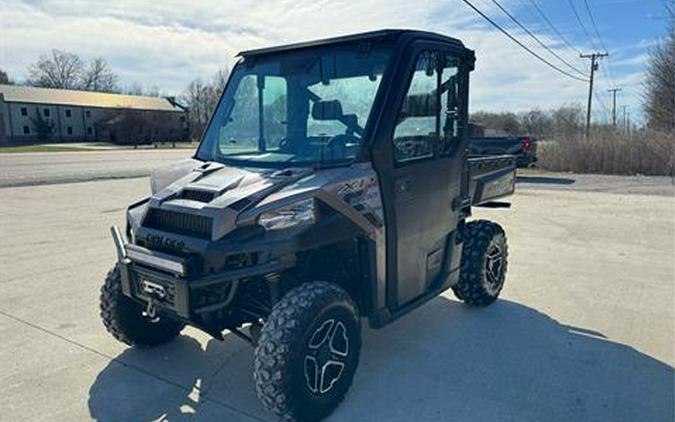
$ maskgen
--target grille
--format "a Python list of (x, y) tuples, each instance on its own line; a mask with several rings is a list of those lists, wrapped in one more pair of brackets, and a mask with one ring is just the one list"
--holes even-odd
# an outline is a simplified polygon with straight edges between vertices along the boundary
[(201, 202), (208, 203), (212, 201), (215, 197), (215, 193), (211, 192), (196, 190), (184, 190), (181, 195), (181, 198)]
[(210, 239), (212, 228), (212, 220), (208, 217), (177, 212), (153, 208), (150, 208), (144, 222), (144, 226), (150, 228), (199, 238)]

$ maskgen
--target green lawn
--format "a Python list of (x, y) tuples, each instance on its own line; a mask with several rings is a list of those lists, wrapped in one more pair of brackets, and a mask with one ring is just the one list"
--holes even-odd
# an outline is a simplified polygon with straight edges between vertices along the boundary
[(57, 146), (41, 145), (27, 145), (25, 146), (0, 146), (0, 153), (17, 153), (40, 152), (69, 152), (92, 151), (97, 151), (93, 149), (74, 147)]
[[(0, 153), (21, 153), (44, 152), (75, 152), (90, 151), (101, 152), (128, 149), (134, 149), (133, 145), (124, 145), (111, 148), (89, 148), (76, 145), (70, 146), (64, 145), (33, 144), (35, 145), (9, 146), (0, 146)], [(163, 143), (155, 145), (151, 144), (147, 145), (139, 145), (138, 149), (148, 150), (157, 149), (174, 149), (171, 143)], [(198, 144), (194, 143), (180, 142), (175, 143), (175, 149), (195, 149)]]

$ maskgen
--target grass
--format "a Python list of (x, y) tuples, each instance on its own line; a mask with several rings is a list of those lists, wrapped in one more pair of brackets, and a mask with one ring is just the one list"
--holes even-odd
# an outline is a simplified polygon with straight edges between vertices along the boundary
[(539, 144), (537, 153), (539, 158), (537, 165), (541, 168), (551, 171), (625, 175), (673, 175), (675, 171), (675, 140), (673, 134), (648, 131), (641, 131), (626, 135), (616, 131), (606, 130), (593, 132), (588, 140), (579, 135), (563, 138), (553, 139)]
[(24, 146), (0, 146), (0, 153), (22, 153), (45, 152), (72, 152), (93, 151), (97, 150), (87, 148), (73, 147), (58, 146), (40, 145), (26, 145)]
[[(0, 153), (24, 153), (47, 152), (73, 152), (94, 151), (99, 152), (135, 149), (133, 145), (118, 145), (110, 144), (110, 146), (96, 147), (96, 144), (91, 147), (84, 147), (80, 145), (65, 145), (33, 144), (31, 145), (7, 146), (0, 146)], [(148, 150), (159, 149), (163, 150), (172, 149), (195, 149), (198, 144), (186, 142), (175, 142), (175, 148), (171, 142), (165, 142), (163, 143), (147, 144), (139, 145), (136, 149), (143, 150)]]

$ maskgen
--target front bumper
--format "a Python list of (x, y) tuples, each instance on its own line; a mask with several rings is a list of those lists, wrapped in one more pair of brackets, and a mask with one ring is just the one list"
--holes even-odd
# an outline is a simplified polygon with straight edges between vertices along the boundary
[[(137, 245), (127, 244), (115, 226), (111, 230), (117, 251), (123, 295), (144, 303), (151, 303), (161, 311), (172, 313), (187, 321), (193, 320), (196, 315), (220, 310), (231, 304), (240, 281), (286, 270), (296, 264), (291, 260), (272, 260), (247, 267), (229, 270), (201, 277), (191, 277), (188, 273), (188, 264), (185, 259), (154, 251)], [(217, 300), (204, 303), (200, 294), (210, 289), (216, 293)]]

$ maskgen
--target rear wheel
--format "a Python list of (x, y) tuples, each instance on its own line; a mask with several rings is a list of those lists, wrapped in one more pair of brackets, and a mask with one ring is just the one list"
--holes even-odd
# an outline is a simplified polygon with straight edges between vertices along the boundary
[(466, 224), (464, 246), (461, 261), (461, 271), (459, 281), (453, 288), (455, 295), (470, 306), (486, 306), (495, 301), (503, 288), (507, 267), (508, 252), (505, 231), (497, 224), (483, 219)]
[(129, 345), (146, 346), (146, 347), (159, 345), (168, 342), (177, 336), (184, 327), (183, 323), (163, 317), (151, 319), (143, 315), (143, 306), (122, 294), (120, 269), (117, 264), (107, 275), (101, 291), (100, 301), (101, 317), (104, 325), (109, 333), (118, 340)]
[(344, 398), (350, 386), (358, 364), (361, 342), (359, 321), (356, 307), (347, 293), (335, 285), (324, 282), (315, 282), (302, 285), (290, 291), (274, 307), (261, 332), (259, 341), (255, 351), (255, 362), (254, 377), (257, 393), (264, 406), (283, 420), (296, 421), (310, 421), (319, 420), (330, 414)]

